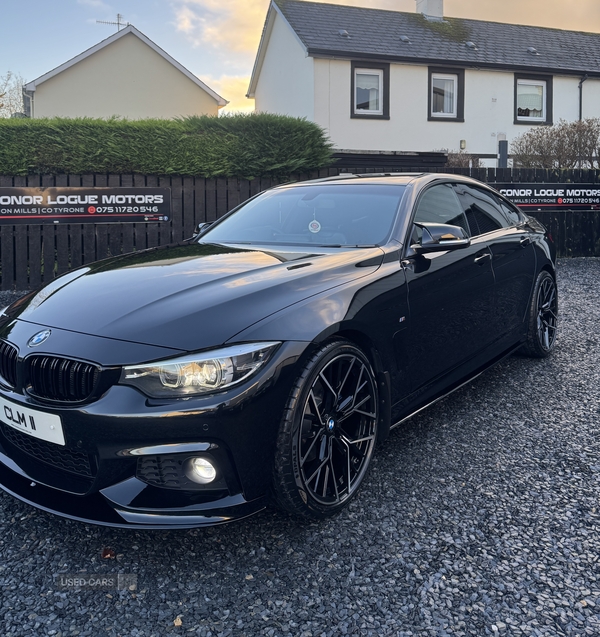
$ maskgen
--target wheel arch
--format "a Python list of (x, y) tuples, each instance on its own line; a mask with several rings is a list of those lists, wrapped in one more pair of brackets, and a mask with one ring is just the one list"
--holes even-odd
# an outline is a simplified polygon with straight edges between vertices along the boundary
[(545, 263), (540, 270), (541, 273), (541, 271), (545, 271), (549, 273), (553, 278), (555, 282), (557, 281), (556, 272), (554, 268), (549, 263)]
[(384, 441), (389, 435), (391, 424), (391, 380), (389, 372), (387, 371), (389, 367), (376, 345), (364, 332), (350, 328), (345, 328), (328, 337), (325, 341), (345, 340), (360, 348), (372, 365), (377, 381), (379, 407), (380, 415), (377, 439), (379, 443)]

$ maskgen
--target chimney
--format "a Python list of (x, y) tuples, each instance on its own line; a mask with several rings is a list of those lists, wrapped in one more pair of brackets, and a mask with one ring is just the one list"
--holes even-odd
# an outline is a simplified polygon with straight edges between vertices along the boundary
[(421, 13), (428, 19), (436, 21), (443, 21), (443, 0), (416, 0), (417, 6), (417, 12)]

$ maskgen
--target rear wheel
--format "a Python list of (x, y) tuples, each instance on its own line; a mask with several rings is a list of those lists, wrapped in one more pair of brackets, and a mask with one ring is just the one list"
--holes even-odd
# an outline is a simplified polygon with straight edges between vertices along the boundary
[(379, 412), (377, 385), (371, 365), (359, 348), (345, 341), (337, 341), (322, 346), (308, 361), (293, 388), (283, 417), (278, 436), (274, 470), (274, 492), (278, 505), (289, 512), (308, 518), (322, 518), (335, 513), (344, 507), (356, 493), (368, 470), (376, 441)]
[(532, 357), (543, 358), (547, 357), (555, 347), (558, 323), (558, 302), (556, 282), (548, 272), (544, 270), (539, 274), (535, 285), (530, 308), (527, 341), (522, 349), (524, 353)]

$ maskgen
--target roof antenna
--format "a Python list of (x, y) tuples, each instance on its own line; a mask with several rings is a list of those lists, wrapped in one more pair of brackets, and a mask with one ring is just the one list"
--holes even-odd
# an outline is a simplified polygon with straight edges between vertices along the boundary
[(114, 25), (118, 27), (117, 31), (120, 31), (122, 27), (130, 26), (129, 22), (123, 22), (124, 16), (118, 12), (117, 16), (117, 20), (116, 22), (96, 20), (96, 23), (110, 25)]

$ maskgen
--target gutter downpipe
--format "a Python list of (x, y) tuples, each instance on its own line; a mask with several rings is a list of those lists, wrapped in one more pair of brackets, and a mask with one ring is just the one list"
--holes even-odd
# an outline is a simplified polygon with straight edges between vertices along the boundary
[(583, 99), (583, 83), (589, 78), (588, 74), (585, 74), (581, 79), (578, 86), (579, 90), (579, 121), (582, 121)]
[(35, 91), (31, 90), (28, 90), (23, 87), (22, 91), (23, 99), (24, 113), (27, 118), (33, 118), (34, 104), (33, 105), (34, 99), (34, 95)]

